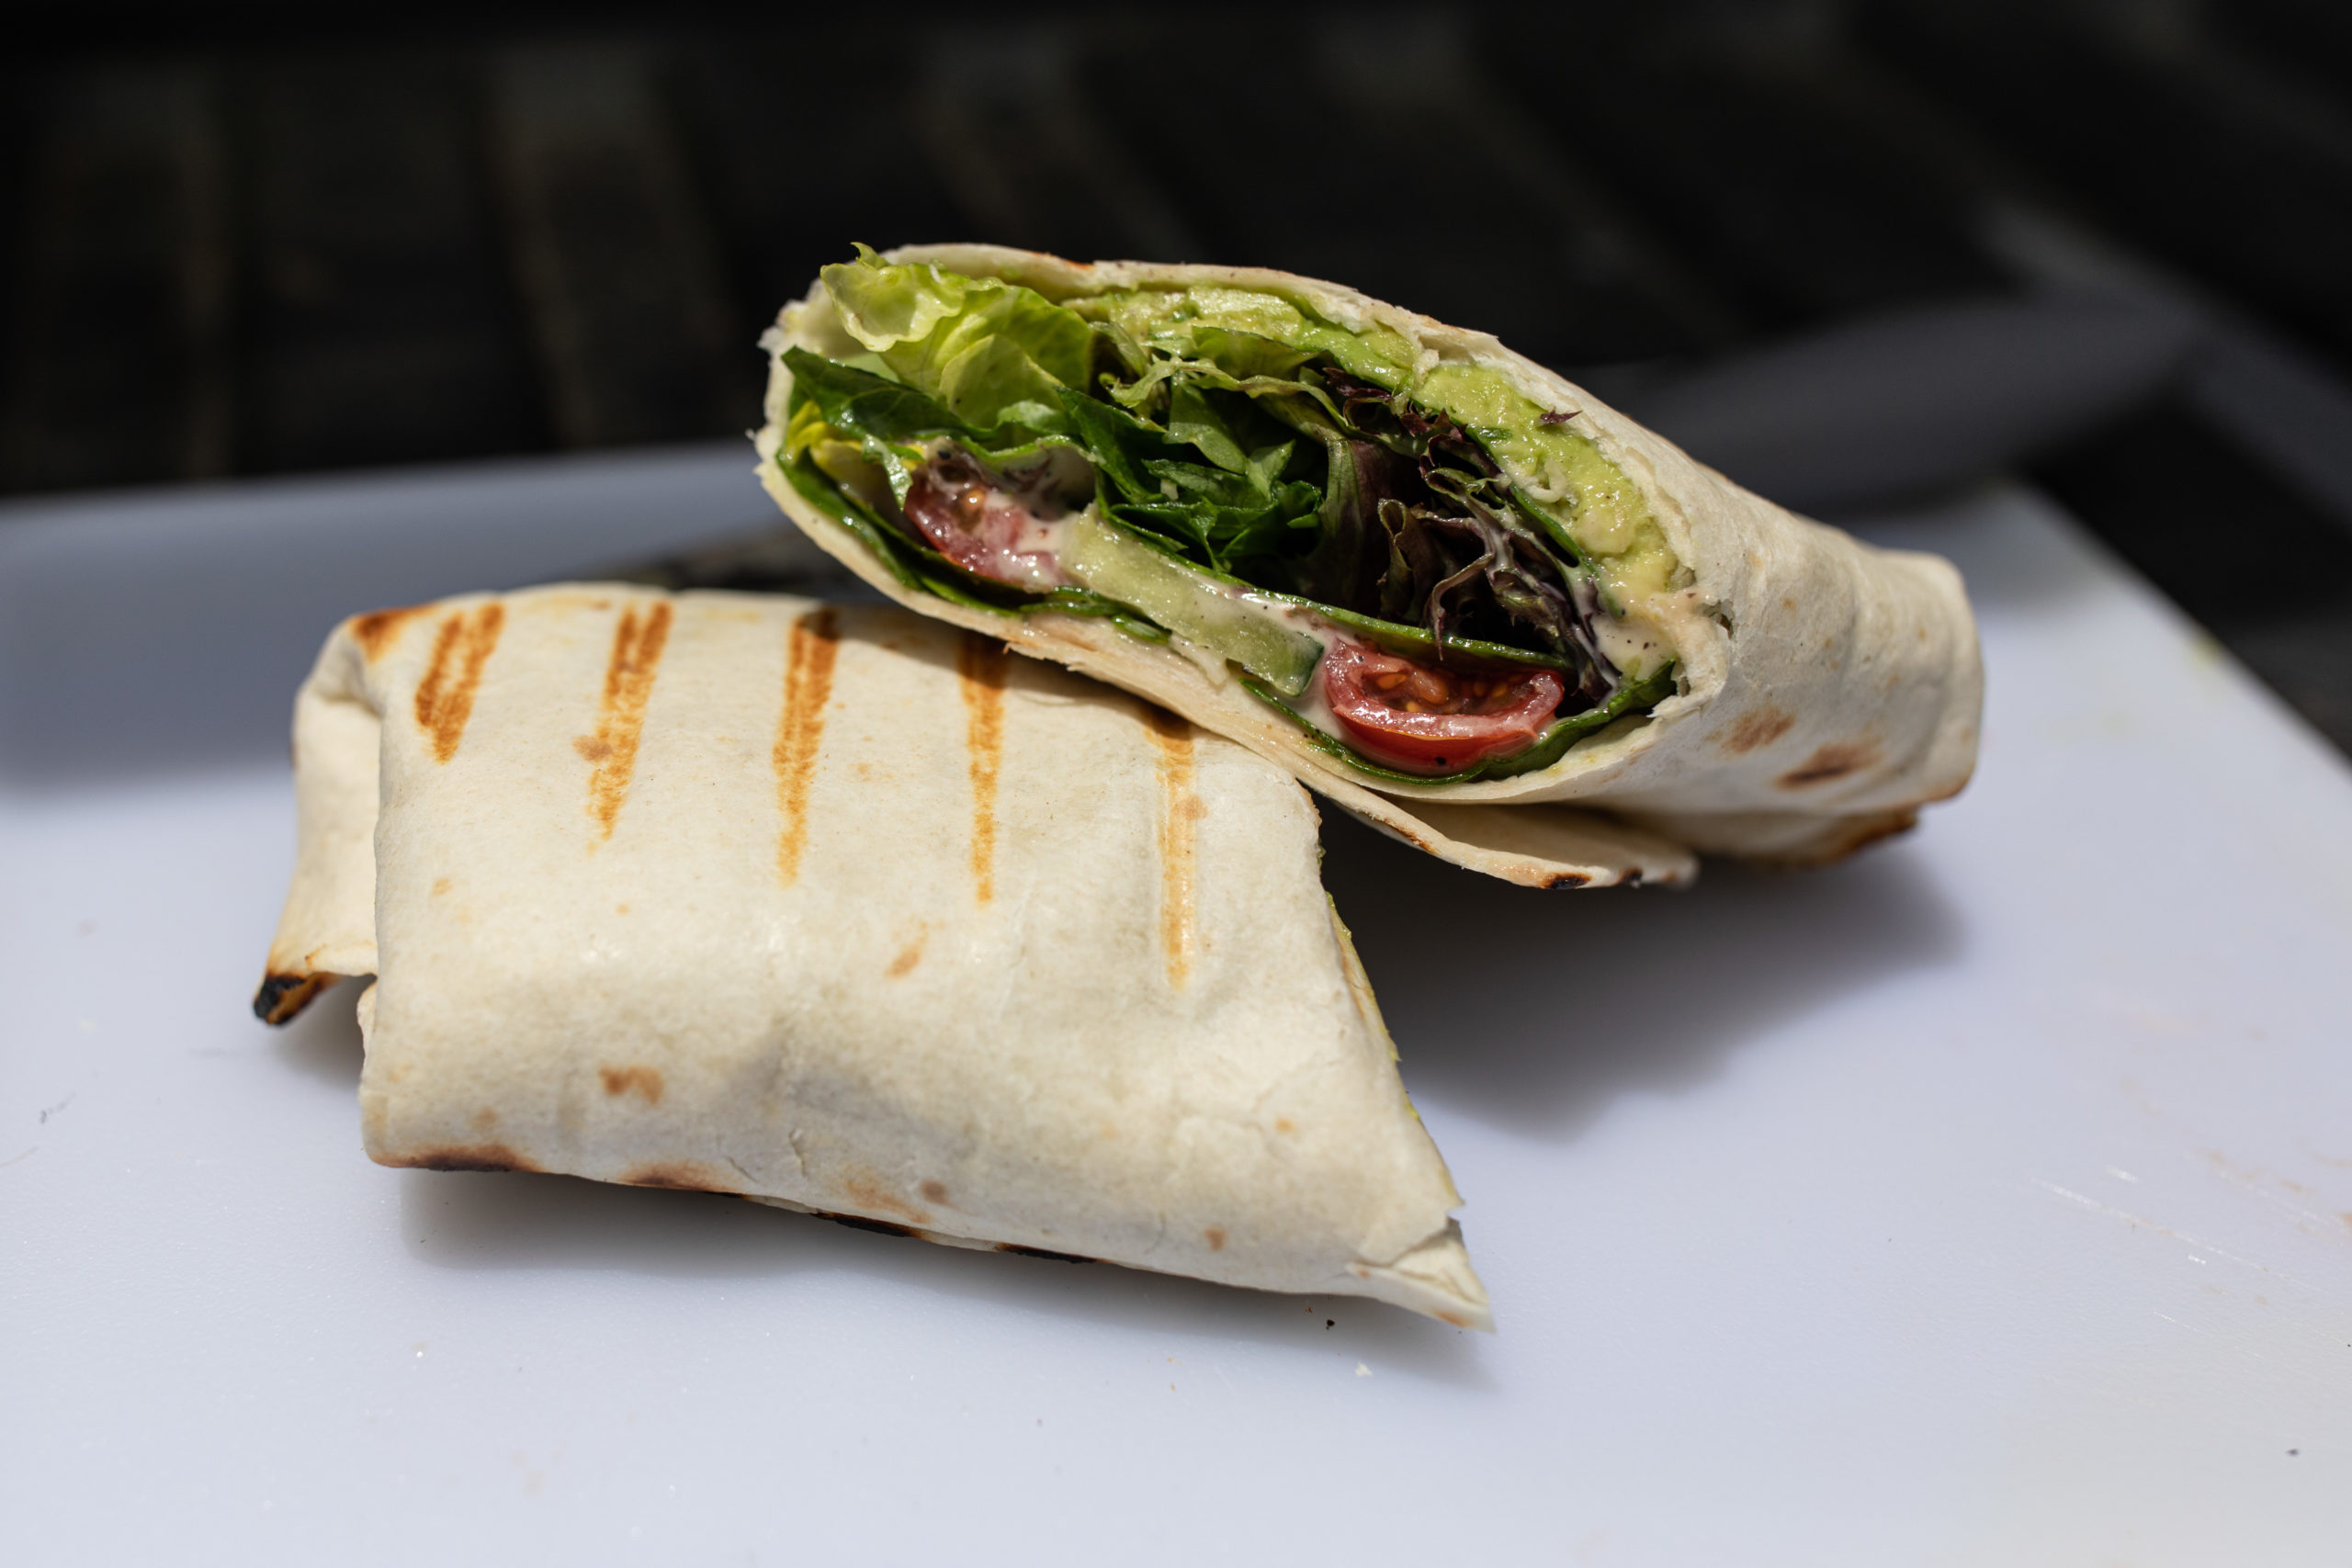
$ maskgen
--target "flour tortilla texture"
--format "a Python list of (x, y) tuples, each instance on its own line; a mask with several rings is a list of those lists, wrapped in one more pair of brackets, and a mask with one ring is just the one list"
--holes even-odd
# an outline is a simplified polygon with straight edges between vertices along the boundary
[(299, 859), (257, 1010), (286, 1019), (334, 976), (376, 975), (359, 1007), (368, 1046), (360, 1095), (367, 1152), (395, 1167), (554, 1171), (614, 1182), (725, 1191), (970, 1247), (1048, 1252), (1275, 1291), (1370, 1295), (1465, 1326), (1488, 1326), (1487, 1303), (1450, 1212), (1460, 1199), (1404, 1091), (1372, 992), (1319, 881), (1314, 805), (1290, 776), (1240, 746), (1003, 646), (886, 607), (590, 584), (464, 599), (353, 619), (330, 637), (296, 705)]
[(1958, 571), (1939, 557), (1877, 549), (1749, 493), (1566, 380), (1479, 333), (1453, 328), (1329, 283), (1263, 269), (1115, 262), (1087, 265), (989, 245), (904, 247), (887, 258), (1020, 283), (1057, 300), (1130, 288), (1216, 285), (1277, 292), (1340, 326), (1385, 325), (1419, 345), (1424, 363), (1467, 362), (1499, 370), (1515, 389), (1548, 407), (1577, 410), (1579, 426), (1639, 489), (1690, 579), (1688, 609), (1671, 628), (1682, 688), (1646, 718), (1628, 718), (1577, 743), (1553, 766), (1510, 778), (1426, 786), (1359, 774), (1302, 738), (1287, 716), (1171, 648), (1131, 638), (1102, 619), (1048, 613), (1016, 617), (963, 607), (901, 584), (853, 534), (797, 493), (776, 465), (792, 380), (782, 356), (793, 345), (835, 355), (855, 350), (820, 284), (783, 311), (763, 343), (773, 356), (765, 426), (756, 437), (762, 479), (781, 508), (817, 542), (880, 592), (927, 616), (992, 636), (1142, 695), (1249, 748), (1383, 830), (1469, 868), (1538, 886), (1671, 882), (1694, 874), (1698, 851), (1799, 864), (1828, 860), (1913, 824), (1919, 807), (1958, 793), (1973, 769), (1983, 685), (1974, 627)]

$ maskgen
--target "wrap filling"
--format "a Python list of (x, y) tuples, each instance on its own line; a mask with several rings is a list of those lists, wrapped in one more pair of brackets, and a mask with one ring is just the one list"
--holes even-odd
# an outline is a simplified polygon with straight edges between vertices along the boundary
[(1056, 301), (1013, 283), (885, 261), (861, 246), (858, 260), (824, 268), (823, 286), (846, 333), (842, 353), (786, 350), (793, 388), (779, 461), (796, 490), (861, 538), (902, 582), (975, 609), (1104, 615), (1133, 637), (1173, 643), (1218, 679), (1237, 679), (1339, 760), (1373, 775), (1454, 783), (1546, 767), (1576, 741), (1674, 694), (1676, 665), (1655, 607), (1689, 581), (1632, 484), (1576, 425), (1577, 410), (1543, 408), (1489, 368), (1430, 355), (1384, 326), (1344, 328), (1280, 293), (1217, 287), (1133, 288)]

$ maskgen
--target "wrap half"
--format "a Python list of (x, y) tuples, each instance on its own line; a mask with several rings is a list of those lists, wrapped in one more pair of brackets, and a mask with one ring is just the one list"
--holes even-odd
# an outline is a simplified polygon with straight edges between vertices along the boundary
[(1918, 807), (1961, 790), (1973, 765), (1982, 682), (1973, 623), (1957, 571), (1938, 557), (1878, 550), (1754, 496), (1489, 335), (1447, 326), (1332, 284), (1262, 269), (1069, 261), (993, 246), (912, 247), (831, 266), (763, 340), (774, 357), (759, 471), (779, 505), (821, 546), (899, 604), (1124, 686), (1247, 746), (1377, 827), (1474, 869), (1539, 886), (1670, 881), (1692, 874), (1697, 851), (1798, 863), (1832, 858), (1914, 822)]
[(375, 975), (359, 1005), (367, 1052), (360, 1095), (368, 1154), (394, 1167), (558, 1171), (607, 1181), (730, 1192), (961, 1246), (1097, 1259), (1268, 1290), (1369, 1295), (1469, 1326), (1487, 1326), (1487, 1303), (1450, 1212), (1459, 1196), (1403, 1090), (1373, 994), (1321, 883), (1312, 801), (1282, 770), (1163, 711), (888, 606), (828, 606), (789, 598), (575, 585), (357, 616), (333, 633), (296, 702), (297, 866), (255, 1010), (283, 1022), (334, 976)]

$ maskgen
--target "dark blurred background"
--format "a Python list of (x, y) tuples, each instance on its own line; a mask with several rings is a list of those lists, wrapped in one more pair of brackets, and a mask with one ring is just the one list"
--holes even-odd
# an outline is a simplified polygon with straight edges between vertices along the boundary
[(1872, 0), (1548, 6), (1192, 8), (598, 6), (19, 5), (0, 116), (0, 491), (19, 494), (735, 436), (757, 421), (760, 328), (850, 243), (971, 237), (1089, 256), (1252, 262), (1333, 278), (1502, 339), (1575, 376), (1775, 498), (1835, 517), (2021, 468), (2346, 749), (2352, 749), (2352, 6), (2342, 0)]

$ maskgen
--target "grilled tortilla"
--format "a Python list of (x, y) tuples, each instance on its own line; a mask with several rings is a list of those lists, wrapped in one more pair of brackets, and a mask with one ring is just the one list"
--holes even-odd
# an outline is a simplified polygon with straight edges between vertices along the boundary
[(1449, 1212), (1459, 1201), (1442, 1159), (1406, 1099), (1373, 995), (1319, 881), (1313, 803), (1281, 769), (1179, 718), (976, 637), (879, 605), (831, 607), (788, 598), (574, 585), (356, 617), (332, 635), (296, 704), (299, 861), (255, 1010), (282, 1022), (334, 976), (375, 975), (362, 999), (364, 1144), (379, 1163), (441, 1169), (520, 1169), (734, 1193), (962, 1246), (1045, 1251), (1275, 1291), (1366, 1294), (1469, 1326), (1487, 1325), (1487, 1301)]
[(1543, 886), (1669, 881), (1690, 874), (1698, 850), (1797, 862), (1831, 858), (1913, 822), (1917, 807), (1962, 788), (1973, 764), (1982, 685), (1973, 626), (1957, 572), (1939, 558), (1874, 549), (1752, 495), (1488, 335), (1449, 327), (1332, 284), (1261, 269), (1069, 261), (987, 246), (926, 246), (832, 266), (763, 340), (774, 357), (759, 471), (779, 505), (822, 546), (900, 604), (1120, 684), (1249, 747), (1376, 826), (1474, 869)]

